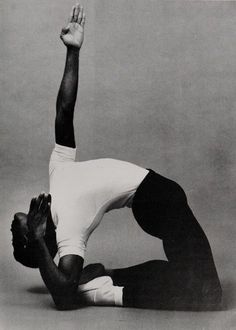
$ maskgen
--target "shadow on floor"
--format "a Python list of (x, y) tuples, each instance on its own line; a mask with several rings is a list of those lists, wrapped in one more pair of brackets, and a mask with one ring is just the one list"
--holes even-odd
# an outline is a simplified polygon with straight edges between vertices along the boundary
[(41, 294), (49, 294), (49, 293), (46, 287), (44, 286), (34, 286), (29, 288), (26, 290), (30, 293)]
[(230, 280), (226, 280), (221, 282), (222, 284), (223, 295), (222, 304), (222, 310), (227, 311), (225, 310), (229, 310), (236, 309), (236, 281)]
[[(221, 310), (224, 311), (236, 309), (236, 281), (230, 280), (226, 280), (222, 281), (223, 296), (222, 301), (222, 306)], [(37, 285), (39, 286), (34, 286), (27, 289), (27, 292), (35, 294), (49, 294), (49, 293), (46, 287), (41, 285)]]

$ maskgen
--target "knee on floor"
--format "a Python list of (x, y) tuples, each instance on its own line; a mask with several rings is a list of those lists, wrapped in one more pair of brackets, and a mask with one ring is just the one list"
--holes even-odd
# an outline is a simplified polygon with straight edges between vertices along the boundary
[(203, 285), (201, 294), (202, 298), (202, 305), (201, 303), (202, 308), (200, 309), (205, 310), (218, 310), (221, 308), (222, 296), (222, 289), (220, 283), (219, 284), (217, 280), (217, 283), (204, 283)]

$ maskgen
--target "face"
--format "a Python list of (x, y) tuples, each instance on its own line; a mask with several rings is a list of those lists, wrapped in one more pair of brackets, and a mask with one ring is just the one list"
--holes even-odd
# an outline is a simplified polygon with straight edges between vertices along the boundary
[[(13, 244), (13, 253), (16, 260), (25, 266), (32, 268), (38, 268), (38, 261), (35, 255), (35, 250), (32, 246), (30, 241), (28, 240), (28, 236), (29, 232), (27, 224), (27, 214), (19, 212), (14, 215), (14, 219), (12, 222), (11, 230), (13, 235), (12, 246)], [(52, 258), (54, 258), (57, 252), (56, 233), (54, 224), (51, 218), (48, 218), (46, 231), (45, 238), (45, 242), (48, 248), (49, 253), (51, 254)]]
[(23, 244), (27, 244), (28, 239), (27, 238), (28, 231), (27, 220), (27, 216), (25, 213), (19, 212), (14, 215), (14, 220), (12, 221), (11, 230), (13, 233), (13, 234), (17, 235), (18, 240), (22, 242)]

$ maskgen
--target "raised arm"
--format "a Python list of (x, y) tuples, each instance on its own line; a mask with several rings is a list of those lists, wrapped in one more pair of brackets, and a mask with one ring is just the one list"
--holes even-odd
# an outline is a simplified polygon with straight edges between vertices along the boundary
[[(41, 275), (58, 309), (72, 309), (77, 307), (77, 290), (80, 276), (83, 266), (83, 258), (77, 255), (66, 255), (59, 260), (58, 266), (55, 264), (51, 255), (45, 242), (45, 233), (47, 220), (50, 215), (50, 210), (51, 196), (42, 194), (37, 198), (32, 199), (28, 216), (27, 224), (29, 229), (31, 244), (33, 244)], [(79, 52), (83, 42), (84, 34), (85, 15), (81, 6), (78, 4), (71, 9), (70, 21), (67, 27), (63, 28), (60, 36), (67, 49), (66, 63), (64, 72), (57, 99), (56, 110), (55, 130), (56, 134), (56, 143), (65, 146), (75, 148), (75, 142), (73, 124), (73, 120), (74, 108), (76, 100), (78, 84)]]
[(67, 27), (63, 28), (60, 36), (67, 49), (66, 62), (63, 76), (59, 90), (57, 99), (56, 108), (55, 133), (56, 139), (56, 143), (68, 147), (75, 148), (75, 142), (73, 122), (74, 110), (77, 94), (79, 74), (79, 56), (84, 37), (84, 33), (85, 15), (82, 7), (78, 4), (71, 9), (70, 21)]

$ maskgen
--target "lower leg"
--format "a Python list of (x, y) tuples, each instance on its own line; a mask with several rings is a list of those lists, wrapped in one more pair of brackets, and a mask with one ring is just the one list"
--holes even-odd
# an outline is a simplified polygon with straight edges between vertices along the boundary
[[(124, 286), (123, 293), (123, 305), (127, 307), (148, 308), (174, 310), (214, 310), (219, 308), (221, 297), (221, 288), (210, 247), (207, 238), (187, 204), (186, 196), (177, 184), (171, 182), (171, 186), (164, 184), (165, 188), (169, 195), (168, 199), (162, 198), (166, 196), (163, 191), (157, 192), (153, 189), (150, 196), (146, 195), (151, 190), (149, 186), (142, 204), (142, 199), (136, 200), (136, 204), (134, 214), (141, 227), (147, 232), (162, 239), (165, 252), (169, 261), (156, 260), (147, 262), (143, 264), (122, 269), (108, 270), (105, 271), (106, 275), (111, 276), (115, 285), (120, 286)], [(168, 179), (163, 178), (162, 183), (166, 180), (168, 184)], [(157, 200), (160, 195), (161, 199)], [(155, 197), (154, 203), (153, 196)]]
[(138, 284), (142, 285), (146, 282), (154, 281), (161, 282), (165, 271), (167, 268), (168, 262), (163, 260), (151, 260), (153, 261), (148, 261), (144, 263), (129, 267), (125, 268), (117, 269), (106, 269), (106, 274), (112, 278), (114, 285), (122, 286)]
[(209, 295), (205, 291), (205, 296), (201, 295), (194, 285), (184, 285), (189, 282), (191, 275), (180, 269), (176, 269), (175, 265), (170, 262), (158, 260), (154, 260), (138, 265), (121, 269), (105, 270), (104, 266), (100, 264), (95, 264), (89, 265), (84, 268), (79, 287), (79, 299), (82, 304), (97, 305), (106, 305), (130, 307), (141, 308), (173, 310), (214, 310), (219, 309), (219, 301), (216, 299), (209, 299)]

